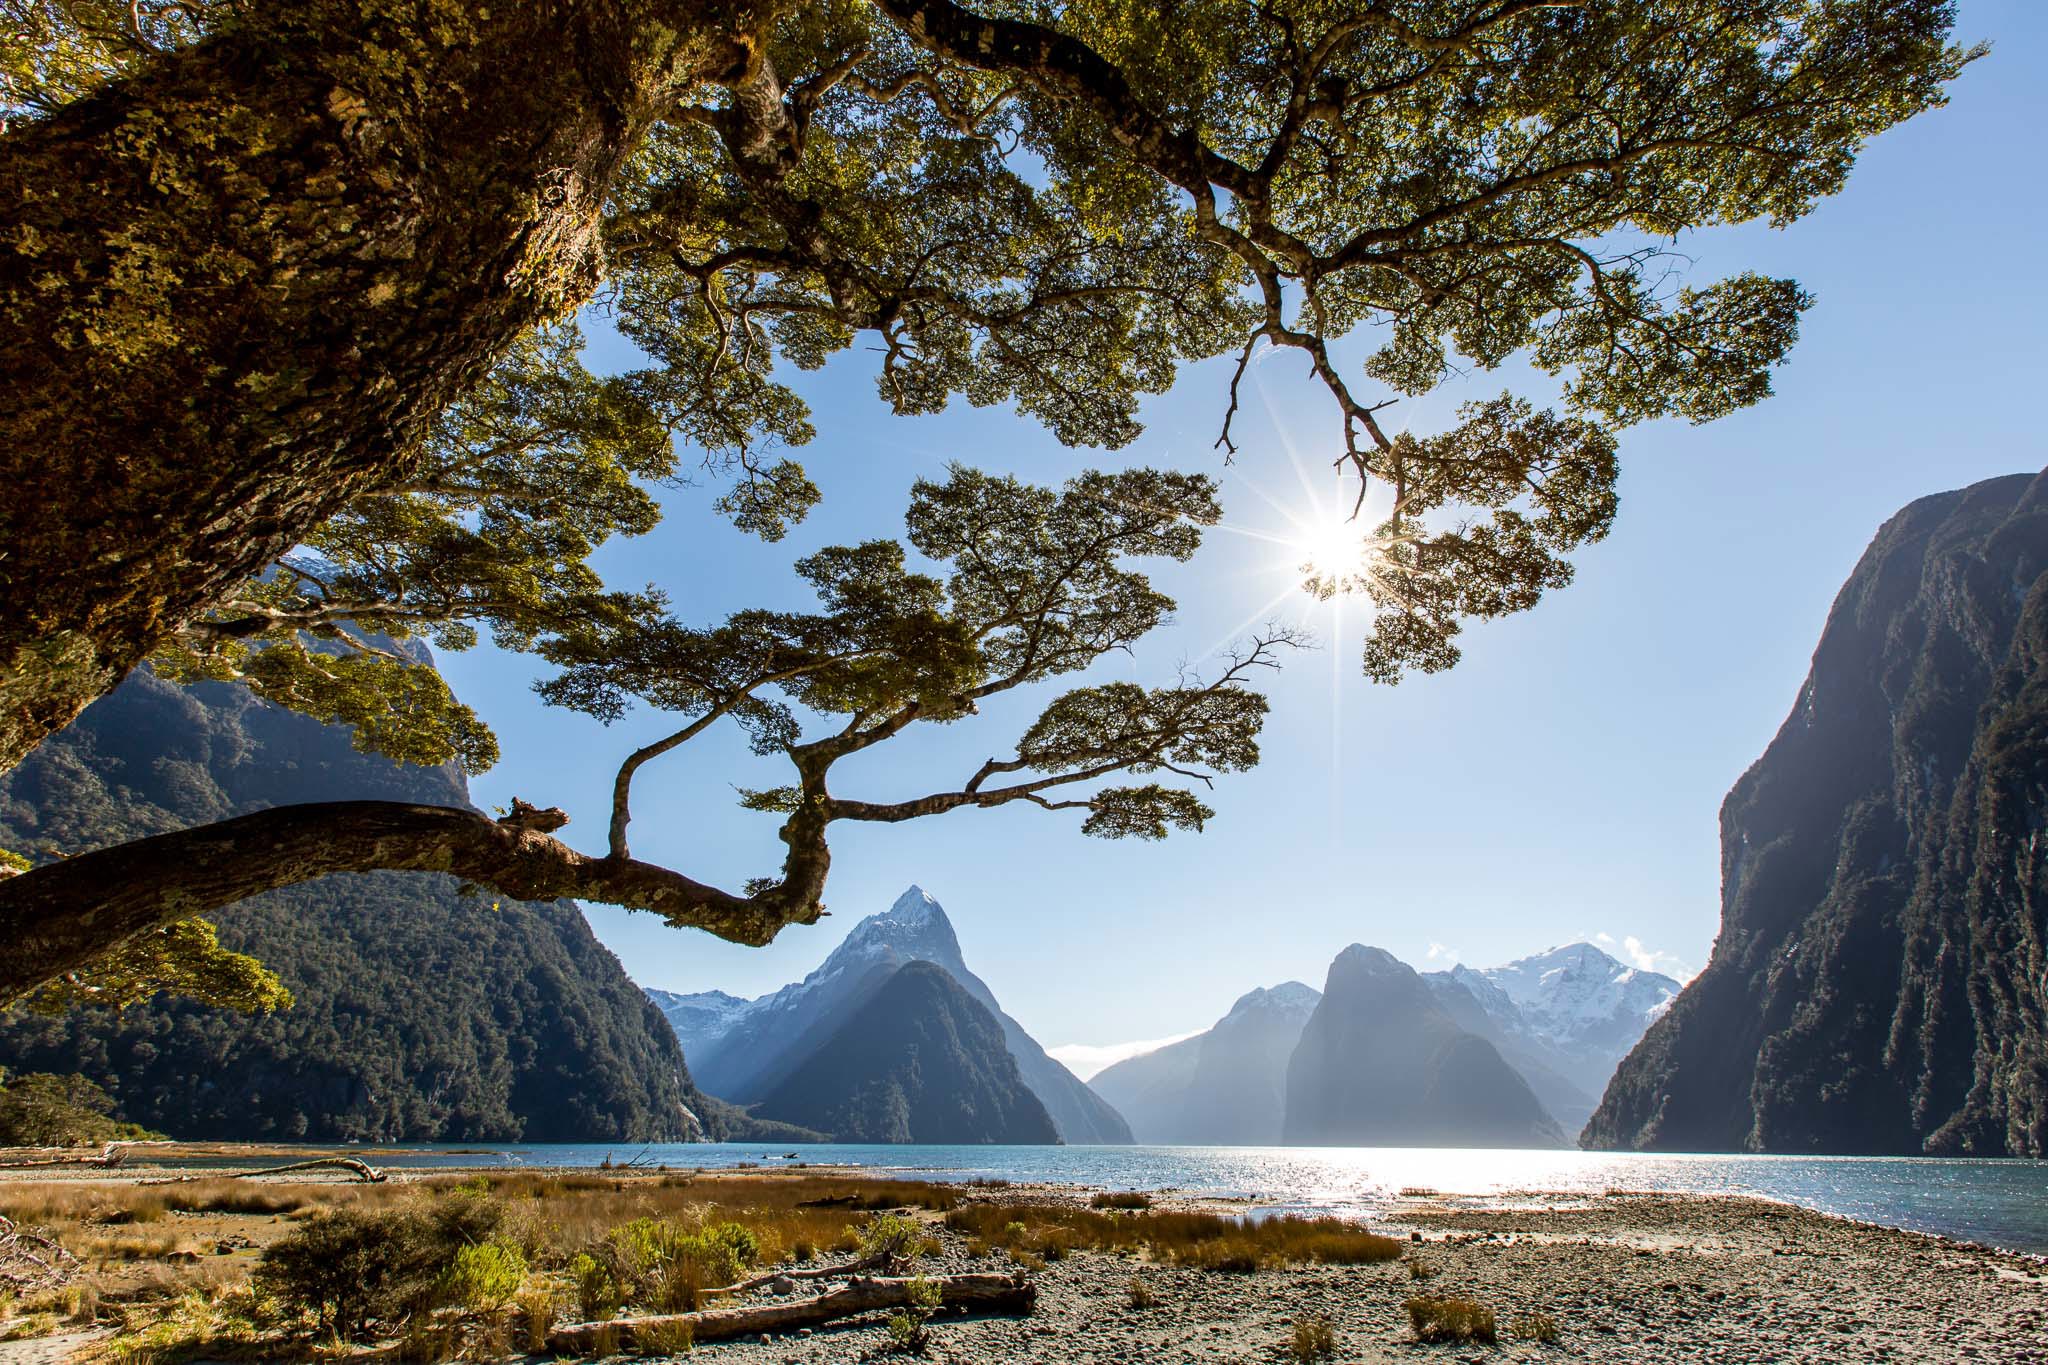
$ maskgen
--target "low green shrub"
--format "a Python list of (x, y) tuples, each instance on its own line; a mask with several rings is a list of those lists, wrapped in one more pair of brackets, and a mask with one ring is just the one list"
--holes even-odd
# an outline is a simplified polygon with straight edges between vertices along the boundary
[(518, 1246), (502, 1239), (460, 1247), (438, 1281), (436, 1296), (444, 1305), (458, 1307), (473, 1313), (490, 1313), (502, 1308), (514, 1298), (524, 1282), (528, 1268), (525, 1256)]
[(253, 1285), (292, 1311), (314, 1315), (320, 1327), (346, 1339), (362, 1339), (373, 1322), (396, 1326), (439, 1301), (443, 1280), (464, 1250), (493, 1240), (503, 1220), (503, 1208), (491, 1200), (465, 1196), (420, 1206), (374, 1212), (339, 1209), (312, 1218), (263, 1252), (252, 1275)]
[(592, 1284), (594, 1304), (642, 1302), (659, 1312), (693, 1311), (701, 1306), (704, 1293), (734, 1284), (759, 1258), (759, 1242), (752, 1232), (738, 1223), (722, 1222), (694, 1225), (675, 1219), (639, 1218), (613, 1229), (602, 1242), (584, 1255), (604, 1267), (604, 1274), (575, 1263), (580, 1294), (586, 1279)]
[(923, 1226), (913, 1218), (892, 1213), (874, 1215), (858, 1227), (847, 1230), (855, 1239), (859, 1255), (864, 1259), (885, 1255), (893, 1261), (911, 1260), (914, 1252), (925, 1237)]
[(944, 1292), (938, 1283), (922, 1276), (912, 1277), (906, 1288), (908, 1304), (888, 1319), (887, 1326), (893, 1349), (906, 1353), (921, 1353), (929, 1343), (929, 1321), (942, 1305)]
[(1491, 1309), (1471, 1300), (1446, 1297), (1418, 1296), (1407, 1300), (1405, 1307), (1418, 1340), (1429, 1343), (1478, 1341), (1491, 1344), (1497, 1341), (1496, 1317)]

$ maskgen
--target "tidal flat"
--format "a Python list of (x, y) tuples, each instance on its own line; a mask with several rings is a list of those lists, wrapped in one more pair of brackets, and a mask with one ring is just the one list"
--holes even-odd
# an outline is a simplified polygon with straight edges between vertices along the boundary
[[(0, 1297), (0, 1364), (220, 1360), (555, 1359), (584, 1322), (616, 1321), (596, 1342), (653, 1357), (764, 1364), (913, 1359), (956, 1362), (1471, 1361), (1720, 1362), (2048, 1362), (2048, 1260), (1739, 1197), (1530, 1191), (1470, 1198), (1412, 1189), (1372, 1224), (1261, 1218), (1250, 1204), (1169, 1193), (1114, 1199), (1069, 1185), (898, 1181), (839, 1169), (396, 1172), (377, 1184), (326, 1174), (234, 1179), (141, 1157), (117, 1170), (0, 1172), (0, 1215), (46, 1232), (80, 1261), (66, 1285)], [(479, 1289), (475, 1266), (413, 1269), (417, 1285), (343, 1335), (316, 1304), (251, 1291), (262, 1262), (338, 1213), (395, 1227), (439, 1219), (504, 1252), (497, 1280)], [(885, 1286), (913, 1280), (931, 1286), (1026, 1282), (1036, 1290), (1028, 1311), (937, 1308), (908, 1350), (903, 1311), (893, 1308), (684, 1348), (687, 1329), (633, 1330), (635, 1320), (794, 1309), (856, 1281)], [(713, 1243), (738, 1248), (716, 1266), (697, 1258)]]

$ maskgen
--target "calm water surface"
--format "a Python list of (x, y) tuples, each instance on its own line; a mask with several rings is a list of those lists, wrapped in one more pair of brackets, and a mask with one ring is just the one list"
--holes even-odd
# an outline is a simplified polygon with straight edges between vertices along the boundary
[(375, 1159), (392, 1166), (479, 1165), (595, 1166), (606, 1160), (698, 1167), (788, 1164), (787, 1153), (804, 1162), (851, 1165), (933, 1179), (960, 1180), (982, 1177), (1246, 1197), (1276, 1210), (1332, 1212), (1372, 1219), (1405, 1188), (1427, 1188), (1443, 1195), (1510, 1196), (1522, 1191), (1598, 1193), (1614, 1190), (1755, 1195), (1887, 1225), (2048, 1255), (2048, 1161), (1702, 1155), (1444, 1149), (1047, 1146), (823, 1145), (788, 1148), (751, 1144), (446, 1146), (407, 1148)]

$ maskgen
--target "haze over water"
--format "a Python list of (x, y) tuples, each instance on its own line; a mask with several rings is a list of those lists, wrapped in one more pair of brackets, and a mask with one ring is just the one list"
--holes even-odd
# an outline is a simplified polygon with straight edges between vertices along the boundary
[(1852, 1218), (2048, 1256), (2048, 1161), (1905, 1157), (1850, 1157), (1401, 1148), (1064, 1146), (815, 1145), (792, 1148), (747, 1144), (446, 1146), (406, 1148), (375, 1160), (393, 1167), (488, 1164), (590, 1167), (604, 1162), (715, 1168), (751, 1163), (772, 1166), (806, 1163), (854, 1166), (943, 1180), (987, 1178), (1249, 1198), (1267, 1209), (1380, 1217), (1404, 1189), (1498, 1199), (1528, 1194), (1532, 1204), (1556, 1203), (1542, 1195), (1597, 1195), (1613, 1191), (1751, 1195)]

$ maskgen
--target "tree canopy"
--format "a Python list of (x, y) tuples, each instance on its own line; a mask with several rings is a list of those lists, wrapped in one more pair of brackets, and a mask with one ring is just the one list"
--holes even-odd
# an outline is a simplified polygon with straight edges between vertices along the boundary
[[(797, 768), (792, 786), (749, 798), (784, 815), (792, 862), (744, 897), (655, 879), (613, 891), (751, 941), (815, 913), (824, 824), (1016, 801), (1085, 808), (1091, 833), (1154, 835), (1205, 817), (1192, 792), (1148, 781), (1068, 798), (1048, 790), (1113, 773), (1224, 772), (1249, 760), (1247, 671), (1271, 660), (1261, 639), (1209, 685), (1083, 689), (1056, 700), (1007, 759), (921, 802), (869, 804), (824, 795), (824, 769), (916, 721), (966, 715), (978, 695), (1067, 673), (1162, 611), (1121, 555), (1172, 553), (1214, 507), (1205, 482), (1139, 471), (1056, 493), (968, 473), (918, 490), (907, 539), (949, 576), (918, 573), (892, 541), (835, 548), (802, 561), (822, 609), (686, 626), (657, 594), (608, 588), (587, 565), (604, 539), (653, 527), (652, 485), (680, 481), (694, 462), (734, 476), (719, 502), (740, 526), (773, 539), (818, 497), (790, 455), (818, 425), (787, 379), (859, 344), (875, 347), (879, 398), (900, 414), (1007, 403), (1069, 443), (1120, 448), (1184, 361), (1236, 356), (1216, 445), (1236, 456), (1237, 385), (1262, 347), (1297, 351), (1330, 396), (1327, 456), (1357, 478), (1358, 561), (1310, 575), (1310, 591), (1364, 593), (1375, 606), (1362, 664), (1379, 681), (1454, 664), (1462, 622), (1530, 608), (1614, 522), (1619, 431), (1648, 418), (1712, 419), (1763, 398), (1810, 301), (1794, 281), (1691, 277), (1685, 236), (1730, 222), (1792, 223), (1842, 186), (1868, 138), (1936, 104), (1965, 62), (1947, 0), (1215, 0), (1165, 6), (878, 0), (597, 0), (507, 11), (459, 3), (5, 0), (0, 178), (24, 209), (0, 248), (0, 457), (22, 495), (1, 508), (0, 757), (9, 761), (145, 656), (177, 678), (238, 678), (271, 699), (356, 726), (361, 743), (419, 761), (490, 762), (489, 730), (401, 647), (416, 632), (458, 649), (484, 630), (559, 667), (545, 694), (603, 717), (645, 703), (704, 726), (728, 715)], [(1469, 404), (1445, 430), (1403, 430), (1393, 403), (1518, 355), (1559, 380), (1555, 409), (1510, 394)], [(594, 296), (648, 363), (624, 376), (590, 374), (567, 316)], [(1087, 581), (1034, 562), (1042, 534), (1085, 547)], [(1128, 477), (1172, 516), (1103, 511)], [(623, 866), (631, 773), (621, 771), (608, 861)], [(1373, 341), (1362, 368), (1346, 369), (1336, 347), (1354, 333)], [(0, 904), (51, 882), (42, 868), (0, 889)], [(844, 718), (839, 732), (801, 739), (804, 715)]]
[[(1172, 829), (1199, 829), (1213, 813), (1194, 791), (1255, 764), (1267, 701), (1247, 684), (1296, 638), (1277, 627), (1255, 635), (1206, 678), (1184, 671), (1166, 686), (1098, 682), (1057, 693), (1018, 738), (952, 786), (900, 801), (861, 800), (830, 784), (835, 765), (924, 723), (971, 723), (987, 698), (1082, 671), (1109, 652), (1128, 649), (1166, 620), (1174, 605), (1136, 565), (1147, 559), (1187, 560), (1219, 512), (1211, 479), (1145, 469), (1086, 474), (1055, 490), (956, 466), (943, 481), (919, 481), (911, 494), (906, 544), (942, 573), (913, 570), (904, 543), (880, 540), (823, 549), (796, 562), (819, 602), (815, 612), (744, 610), (711, 627), (690, 626), (662, 609), (567, 619), (533, 644), (559, 670), (540, 687), (547, 699), (612, 722), (636, 702), (678, 717), (673, 732), (624, 756), (616, 777), (607, 854), (588, 858), (552, 837), (568, 816), (520, 802), (498, 822), (463, 810), (381, 801), (333, 801), (284, 806), (47, 863), (0, 882), (0, 902), (18, 949), (0, 969), (0, 999), (67, 975), (106, 978), (109, 947), (152, 943), (164, 926), (273, 888), (334, 872), (390, 869), (452, 872), (523, 899), (579, 896), (649, 910), (740, 942), (765, 943), (785, 924), (817, 919), (830, 862), (828, 831), (837, 822), (888, 822), (1014, 803), (1080, 813), (1085, 834), (1160, 839)], [(781, 816), (782, 867), (734, 893), (632, 858), (627, 840), (633, 780), (643, 767), (730, 718), (760, 752), (789, 762), (789, 785), (742, 793), (745, 806)]]

